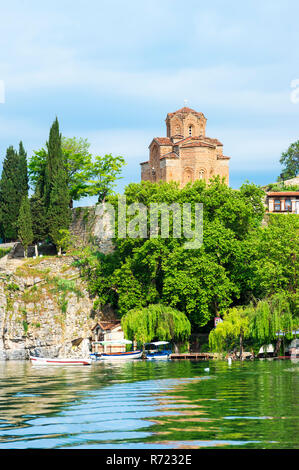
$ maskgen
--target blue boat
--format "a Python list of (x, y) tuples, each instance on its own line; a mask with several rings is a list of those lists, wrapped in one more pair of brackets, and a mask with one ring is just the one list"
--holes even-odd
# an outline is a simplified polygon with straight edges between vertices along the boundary
[(166, 349), (166, 345), (170, 344), (168, 343), (170, 342), (161, 341), (157, 342), (146, 343), (145, 346), (145, 350), (146, 358), (149, 360), (169, 360), (172, 352), (170, 349)]
[[(137, 359), (141, 358), (143, 353), (141, 350), (133, 351), (134, 350), (126, 352), (115, 352), (105, 353), (107, 352), (99, 353), (96, 352), (89, 355), (94, 360), (99, 361), (97, 360), (104, 361), (113, 361)], [(100, 344), (103, 346), (123, 345), (132, 344), (132, 341), (127, 340), (122, 340), (100, 341), (96, 341), (92, 344)]]

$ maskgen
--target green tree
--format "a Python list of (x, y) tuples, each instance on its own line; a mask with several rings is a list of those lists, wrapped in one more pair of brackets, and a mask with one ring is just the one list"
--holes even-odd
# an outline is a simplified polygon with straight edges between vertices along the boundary
[[(151, 203), (183, 204), (188, 201), (193, 207), (195, 203), (203, 203), (204, 215), (203, 246), (199, 249), (187, 250), (183, 247), (187, 237), (177, 238), (162, 238), (160, 233), (154, 238), (115, 238), (115, 253), (101, 257), (96, 268), (92, 270), (85, 268), (92, 294), (98, 296), (100, 305), (110, 304), (121, 315), (135, 307), (145, 307), (150, 304), (165, 303), (185, 313), (195, 329), (202, 327), (209, 323), (215, 315), (221, 315), (230, 305), (237, 305), (252, 292), (247, 292), (246, 275), (243, 258), (247, 245), (248, 235), (255, 232), (263, 216), (262, 190), (247, 183), (238, 191), (231, 190), (216, 177), (208, 187), (202, 180), (180, 189), (176, 183), (154, 183), (146, 182), (130, 184), (125, 190), (127, 204), (138, 202), (149, 208)], [(108, 201), (113, 204), (118, 215), (118, 197), (109, 195)], [(170, 233), (172, 236), (173, 214), (169, 216)], [(126, 214), (127, 225), (134, 216)], [(116, 225), (116, 234), (118, 227), (118, 219)], [(150, 231), (148, 223), (148, 236)]]
[(62, 150), (65, 162), (67, 174), (67, 181), (71, 199), (71, 207), (73, 200), (78, 200), (89, 195), (89, 191), (88, 180), (93, 172), (92, 156), (89, 150), (90, 144), (87, 139), (73, 137), (73, 138), (62, 137)]
[[(86, 139), (74, 137), (69, 138), (61, 136), (61, 149), (67, 175), (67, 183), (70, 195), (70, 205), (72, 208), (73, 200), (78, 200), (86, 196), (98, 196), (100, 202), (111, 193), (115, 182), (120, 176), (121, 168), (125, 164), (123, 157), (114, 157), (111, 155), (105, 155), (104, 157), (96, 156), (93, 162), (91, 153), (89, 152), (90, 144)], [(46, 182), (48, 151), (43, 148), (38, 151), (35, 151), (29, 162), (29, 169), (30, 181), (34, 188), (39, 190), (42, 195)]]
[(299, 219), (297, 215), (293, 214), (286, 214), (282, 216), (277, 214), (270, 215), (268, 226), (259, 228), (257, 231), (251, 233), (243, 247), (242, 253), (243, 257), (243, 268), (241, 265), (241, 258), (239, 263), (240, 269), (239, 275), (246, 270), (247, 273), (248, 290), (252, 291), (256, 298), (263, 298), (274, 294), (283, 290), (295, 292), (298, 286), (299, 235)]
[(68, 230), (71, 220), (71, 212), (69, 206), (69, 194), (66, 179), (65, 169), (62, 166), (58, 171), (55, 177), (50, 195), (49, 207), (47, 214), (49, 235), (52, 241), (56, 246), (58, 254), (60, 256), (63, 242), (64, 234), (60, 231)]
[(48, 222), (46, 208), (44, 202), (44, 198), (40, 196), (39, 191), (36, 191), (30, 199), (31, 212), (32, 218), (32, 226), (34, 237), (34, 242), (36, 243), (41, 242), (46, 240), (48, 235)]
[(19, 189), (22, 196), (28, 195), (29, 185), (28, 171), (27, 164), (27, 154), (25, 151), (22, 141), (20, 141), (19, 146), (19, 150), (18, 154), (19, 158), (19, 180), (20, 184)]
[(1, 230), (1, 235), (5, 241), (16, 240), (17, 236), (17, 223), (21, 201), (23, 195), (20, 186), (20, 173), (19, 156), (11, 145), (7, 150), (5, 159), (4, 159), (1, 179), (0, 184), (0, 208)]
[(220, 352), (224, 351), (235, 346), (238, 342), (241, 360), (244, 348), (244, 340), (249, 336), (250, 332), (249, 326), (250, 318), (253, 313), (253, 309), (251, 307), (245, 308), (240, 307), (238, 308), (235, 307), (228, 310), (223, 316), (223, 322), (218, 324), (217, 327), (212, 330), (209, 335), (209, 345), (211, 349)]
[(43, 148), (38, 151), (34, 151), (34, 155), (30, 159), (28, 165), (28, 170), (30, 182), (33, 188), (34, 192), (39, 194), (40, 197), (44, 197), (44, 195), (46, 188), (46, 178), (47, 156), (47, 151)]
[(250, 333), (256, 344), (260, 347), (274, 342), (276, 343), (274, 355), (277, 355), (282, 341), (282, 336), (276, 336), (279, 331), (285, 332), (286, 339), (292, 339), (293, 336), (292, 331), (294, 326), (295, 312), (292, 313), (290, 304), (289, 293), (281, 292), (274, 295), (271, 298), (259, 301), (256, 306), (254, 315), (252, 315), (250, 325)]
[(283, 152), (281, 157), (280, 162), (284, 168), (283, 169), (277, 181), (289, 179), (296, 177), (299, 173), (299, 140), (290, 145), (286, 152)]
[(63, 171), (65, 172), (64, 164), (64, 160), (62, 152), (61, 143), (61, 135), (59, 131), (59, 125), (57, 116), (51, 127), (49, 135), (49, 139), (47, 143), (47, 161), (45, 169), (45, 201), (46, 207), (49, 207), (50, 201), (51, 193), (55, 184), (56, 184), (57, 178), (60, 178), (60, 183), (62, 183), (61, 176)]
[(24, 248), (24, 257), (27, 258), (28, 247), (33, 241), (34, 237), (32, 229), (32, 223), (30, 207), (29, 201), (27, 195), (25, 195), (22, 200), (18, 220), (18, 235)]
[(228, 306), (232, 304), (233, 294), (237, 292), (237, 288), (233, 282), (231, 282), (229, 274), (224, 266), (220, 265), (213, 255), (205, 253), (205, 249), (199, 250), (190, 250), (190, 254), (186, 254), (186, 250), (182, 249), (177, 249), (163, 261), (163, 268), (165, 273), (163, 291), (163, 300), (171, 305), (185, 312), (195, 327), (204, 326), (214, 316), (218, 316), (226, 310)]
[(183, 313), (162, 304), (152, 304), (145, 308), (136, 308), (129, 311), (122, 317), (121, 322), (125, 335), (129, 339), (133, 341), (134, 340), (143, 344), (156, 340), (163, 340), (168, 341), (172, 340), (176, 342), (184, 342), (188, 340), (191, 332), (191, 325), (187, 318)]
[(98, 202), (104, 202), (108, 195), (112, 194), (112, 189), (115, 185), (115, 181), (120, 178), (121, 169), (125, 164), (125, 159), (121, 156), (117, 156), (115, 157), (110, 154), (108, 154), (103, 157), (99, 156), (96, 156), (93, 165), (91, 173), (91, 179), (89, 180), (88, 193), (91, 196), (98, 196)]

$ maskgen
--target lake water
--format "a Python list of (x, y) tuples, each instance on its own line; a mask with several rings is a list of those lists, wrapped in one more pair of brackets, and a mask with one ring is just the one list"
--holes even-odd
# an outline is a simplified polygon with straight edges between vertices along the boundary
[(28, 362), (0, 362), (0, 449), (29, 448), (136, 449), (141, 448), (154, 449), (209, 448), (219, 447), (230, 448), (299, 448), (299, 363), (288, 360), (264, 360), (237, 362), (207, 361), (193, 362), (185, 360), (168, 362), (134, 361), (121, 364), (96, 363), (89, 367), (34, 367)]

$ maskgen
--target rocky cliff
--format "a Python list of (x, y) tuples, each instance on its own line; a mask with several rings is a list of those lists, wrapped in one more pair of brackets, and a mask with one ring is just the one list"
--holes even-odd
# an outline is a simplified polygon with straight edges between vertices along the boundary
[(95, 324), (97, 320), (93, 307), (93, 300), (89, 297), (86, 284), (80, 277), (79, 270), (74, 266), (72, 257), (44, 257), (26, 260), (10, 259), (6, 256), (0, 259), (0, 359), (26, 359), (31, 354), (37, 354), (41, 356), (51, 356), (82, 357), (88, 353), (88, 339), (91, 335), (91, 329)]

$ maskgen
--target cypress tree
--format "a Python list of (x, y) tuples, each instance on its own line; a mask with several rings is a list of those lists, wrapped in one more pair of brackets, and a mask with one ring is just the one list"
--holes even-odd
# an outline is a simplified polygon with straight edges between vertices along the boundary
[(48, 233), (48, 228), (46, 208), (45, 209), (44, 198), (40, 194), (38, 189), (31, 198), (30, 202), (32, 221), (32, 227), (34, 238), (34, 242), (37, 243), (46, 240)]
[(70, 196), (67, 182), (68, 182), (67, 170), (61, 144), (61, 135), (59, 131), (59, 125), (57, 116), (50, 130), (49, 139), (47, 143), (48, 154), (47, 155), (47, 162), (45, 176), (45, 204), (47, 211), (48, 233), (52, 241), (56, 246), (59, 254), (61, 254), (61, 241), (62, 235), (60, 231), (68, 229), (71, 221), (71, 212), (69, 206)]
[(18, 218), (21, 200), (20, 185), (19, 177), (20, 173), (19, 156), (11, 145), (7, 150), (5, 159), (4, 159), (1, 179), (0, 184), (0, 204), (1, 212), (0, 216), (1, 224), (1, 234), (5, 241), (12, 240), (16, 240), (17, 236), (17, 220)]
[(32, 229), (32, 222), (30, 206), (27, 194), (22, 199), (18, 220), (18, 235), (22, 244), (24, 248), (24, 257), (27, 258), (28, 247), (33, 241), (34, 236)]
[(29, 189), (28, 178), (27, 158), (27, 154), (25, 151), (22, 141), (20, 141), (19, 146), (19, 154), (18, 152), (19, 160), (19, 170), (18, 175), (20, 184), (19, 188), (20, 192), (22, 195), (22, 197), (27, 194)]
[(65, 169), (65, 164), (61, 144), (61, 135), (59, 132), (59, 125), (57, 116), (51, 127), (49, 135), (49, 139), (47, 143), (47, 162), (45, 170), (45, 203), (48, 208), (50, 204), (50, 198), (51, 192), (55, 183), (58, 173), (60, 169)]
[(58, 171), (54, 180), (52, 190), (51, 190), (49, 207), (47, 215), (48, 215), (49, 233), (51, 239), (56, 246), (59, 256), (61, 253), (61, 243), (62, 235), (61, 230), (68, 230), (71, 220), (71, 211), (69, 207), (69, 203), (70, 197), (67, 185), (67, 178), (65, 169), (61, 168)]

